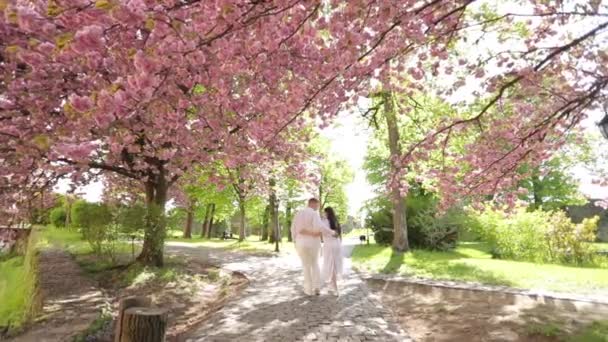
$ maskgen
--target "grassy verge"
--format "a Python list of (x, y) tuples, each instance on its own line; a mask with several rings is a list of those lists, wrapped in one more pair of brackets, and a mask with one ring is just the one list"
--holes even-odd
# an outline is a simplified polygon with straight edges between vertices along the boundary
[(492, 259), (487, 246), (481, 243), (461, 243), (454, 251), (444, 252), (417, 250), (404, 254), (394, 253), (389, 246), (369, 245), (360, 245), (355, 248), (352, 256), (354, 265), (368, 271), (378, 273), (395, 273), (412, 276), (441, 280), (469, 281), (495, 285), (504, 285), (527, 289), (541, 289), (561, 292), (582, 293), (606, 293), (608, 289), (608, 267), (578, 267), (549, 264), (538, 264), (526, 262)]
[(527, 333), (529, 337), (540, 337), (541, 340), (548, 338), (552, 340), (566, 342), (608, 342), (608, 321), (597, 321), (583, 327), (573, 332), (566, 328), (567, 324), (560, 322), (530, 323), (527, 327)]
[(603, 321), (599, 322), (595, 322), (581, 331), (572, 336), (568, 341), (575, 342), (608, 342), (608, 321)]
[(0, 263), (0, 330), (5, 329), (10, 332), (18, 330), (31, 318), (39, 308), (37, 292), (37, 262), (36, 233), (33, 231), (29, 238), (27, 251), (25, 256), (16, 256), (5, 260)]

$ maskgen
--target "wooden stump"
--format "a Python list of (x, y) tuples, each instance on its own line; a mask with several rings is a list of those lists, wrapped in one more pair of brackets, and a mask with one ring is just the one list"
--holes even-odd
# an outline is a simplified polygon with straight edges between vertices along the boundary
[(119, 309), (118, 316), (116, 323), (115, 335), (114, 342), (121, 342), (121, 338), (122, 324), (125, 310), (134, 307), (151, 307), (151, 299), (144, 297), (130, 296), (132, 297), (127, 297), (121, 300), (119, 305)]
[(137, 307), (132, 307), (124, 311), (121, 331), (120, 342), (164, 342), (168, 315), (166, 309)]

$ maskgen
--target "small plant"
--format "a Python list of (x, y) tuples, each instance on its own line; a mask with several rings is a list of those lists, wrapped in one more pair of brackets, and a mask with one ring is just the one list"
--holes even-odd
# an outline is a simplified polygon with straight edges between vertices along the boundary
[(545, 324), (535, 323), (530, 324), (527, 329), (529, 335), (531, 336), (538, 335), (546, 337), (557, 337), (562, 336), (566, 333), (556, 324), (550, 322)]

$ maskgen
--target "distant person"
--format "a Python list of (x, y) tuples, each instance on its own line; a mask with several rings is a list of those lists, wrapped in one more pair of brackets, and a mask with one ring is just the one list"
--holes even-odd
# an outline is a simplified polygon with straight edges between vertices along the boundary
[(321, 232), (331, 235), (337, 234), (326, 226), (321, 219), (318, 211), (320, 203), (316, 198), (311, 198), (308, 202), (307, 207), (299, 211), (295, 214), (291, 228), (292, 239), (294, 240), (296, 250), (301, 260), (302, 264), (304, 281), (303, 290), (306, 295), (319, 295), (321, 284), (320, 279), (319, 256), (321, 245)]
[(337, 279), (342, 276), (343, 262), (341, 232), (341, 227), (334, 211), (331, 207), (324, 208), (325, 217), (322, 222), (335, 234), (328, 234), (326, 229), (322, 231), (323, 243), (322, 253), (323, 257), (323, 265), (321, 273), (321, 278), (324, 284), (329, 282), (329, 289), (334, 295), (338, 296)]

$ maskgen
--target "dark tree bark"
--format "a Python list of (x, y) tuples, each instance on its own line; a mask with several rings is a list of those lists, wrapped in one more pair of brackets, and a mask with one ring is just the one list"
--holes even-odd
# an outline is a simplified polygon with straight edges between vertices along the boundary
[(208, 227), (208, 223), (210, 211), (210, 208), (211, 204), (207, 204), (205, 210), (205, 214), (202, 226), (201, 233), (201, 237), (203, 238), (207, 236), (208, 237), (207, 231)]
[(292, 216), (292, 203), (288, 200), (286, 204), (286, 225), (288, 242), (292, 242), (291, 230)]
[[(393, 205), (393, 222), (394, 236), (392, 246), (397, 251), (402, 252), (410, 250), (407, 236), (407, 226), (405, 206), (405, 198), (402, 196), (398, 187), (394, 187), (391, 191), (391, 198)], [(391, 165), (391, 170), (393, 174), (399, 171), (393, 160), (397, 160), (401, 155), (401, 149), (399, 141), (399, 130), (392, 95), (389, 93), (383, 93), (384, 112), (387, 124), (389, 139), (389, 145)]]
[(213, 227), (214, 219), (215, 207), (216, 207), (215, 203), (212, 203), (210, 206), (211, 210), (210, 208), (209, 222), (207, 227), (206, 236), (208, 239), (211, 238), (211, 234)]
[(263, 217), (262, 221), (261, 236), (261, 241), (267, 241), (269, 237), (269, 228), (268, 230), (270, 219), (269, 221), (270, 213), (270, 207), (268, 204), (265, 208)]
[(539, 177), (536, 173), (532, 175), (533, 196), (533, 201), (534, 199), (533, 208), (536, 210), (541, 208), (543, 204), (542, 196), (541, 195), (542, 185)]
[(244, 199), (239, 199), (239, 240), (240, 242), (244, 241), (246, 237), (245, 233), (246, 225), (246, 210), (245, 206)]
[(194, 211), (195, 201), (191, 199), (188, 200), (187, 216), (186, 223), (184, 228), (183, 237), (187, 239), (191, 239), (192, 237), (192, 229), (194, 217)]
[(270, 243), (275, 243), (275, 251), (279, 252), (278, 251), (278, 246), (280, 238), (279, 235), (278, 209), (278, 202), (276, 194), (276, 190), (275, 188), (276, 182), (273, 178), (269, 181), (270, 189), (269, 203), (270, 217), (270, 223), (269, 227)]
[(152, 181), (145, 182), (146, 196), (147, 216), (144, 234), (144, 239), (141, 254), (137, 257), (137, 261), (145, 265), (163, 267), (164, 241), (166, 224), (164, 214), (167, 199), (168, 185), (162, 172)]

